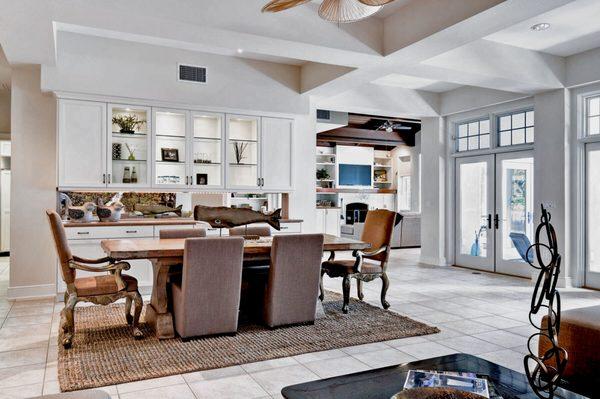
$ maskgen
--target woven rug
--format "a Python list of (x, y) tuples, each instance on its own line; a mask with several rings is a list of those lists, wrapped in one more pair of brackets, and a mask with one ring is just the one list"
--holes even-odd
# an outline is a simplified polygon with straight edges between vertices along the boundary
[(224, 367), (362, 344), (414, 336), (438, 333), (438, 329), (397, 314), (356, 300), (351, 300), (349, 311), (346, 315), (341, 312), (342, 299), (340, 294), (328, 292), (323, 305), (326, 316), (316, 320), (315, 324), (271, 329), (257, 325), (243, 325), (239, 327), (237, 335), (202, 338), (184, 342), (179, 338), (159, 341), (145, 322), (142, 326), (145, 338), (138, 341), (133, 339), (130, 328), (125, 324), (124, 305), (82, 307), (76, 309), (76, 330), (72, 348), (66, 351), (59, 343), (58, 364), (58, 375), (61, 391), (69, 391), (111, 385), (190, 372)]

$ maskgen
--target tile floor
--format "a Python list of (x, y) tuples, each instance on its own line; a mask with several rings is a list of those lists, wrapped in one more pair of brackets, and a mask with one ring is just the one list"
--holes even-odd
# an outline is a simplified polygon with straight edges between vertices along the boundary
[[(102, 388), (114, 398), (126, 399), (143, 397), (147, 399), (188, 398), (279, 398), (281, 388), (287, 385), (457, 352), (471, 353), (520, 371), (528, 335), (533, 331), (527, 321), (529, 299), (533, 288), (528, 280), (484, 273), (475, 274), (470, 270), (452, 267), (436, 267), (417, 264), (419, 250), (407, 249), (393, 251), (389, 269), (391, 284), (388, 297), (392, 310), (440, 328), (442, 333), (420, 337), (415, 337), (301, 355), (257, 363), (136, 382)], [(8, 280), (8, 258), (0, 258), (0, 399), (27, 397), (58, 392), (56, 360), (57, 350), (57, 334), (61, 304), (50, 300), (14, 302), (5, 299)], [(600, 292), (580, 289), (561, 289), (564, 309), (596, 305), (600, 299)], [(379, 307), (380, 281), (365, 284), (365, 299)], [(328, 279), (324, 282), (327, 288), (340, 291), (342, 281)]]

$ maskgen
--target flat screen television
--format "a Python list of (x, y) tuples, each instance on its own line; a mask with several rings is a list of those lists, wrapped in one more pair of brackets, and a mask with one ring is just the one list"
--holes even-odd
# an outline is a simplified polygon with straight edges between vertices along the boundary
[(339, 164), (339, 186), (371, 186), (372, 177), (371, 174), (371, 166), (369, 165)]

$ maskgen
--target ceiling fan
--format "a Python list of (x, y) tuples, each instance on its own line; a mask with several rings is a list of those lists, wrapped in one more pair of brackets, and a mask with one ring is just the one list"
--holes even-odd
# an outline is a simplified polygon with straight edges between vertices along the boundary
[(393, 132), (395, 130), (411, 130), (412, 128), (408, 126), (405, 126), (400, 123), (395, 123), (389, 120), (387, 120), (375, 130), (379, 131), (381, 130), (389, 133)]
[[(323, 0), (319, 8), (319, 16), (327, 21), (339, 23), (348, 23), (357, 21), (368, 17), (378, 12), (386, 4), (390, 3), (395, 0)], [(306, 3), (312, 0), (271, 0), (262, 8), (262, 12), (280, 12)]]

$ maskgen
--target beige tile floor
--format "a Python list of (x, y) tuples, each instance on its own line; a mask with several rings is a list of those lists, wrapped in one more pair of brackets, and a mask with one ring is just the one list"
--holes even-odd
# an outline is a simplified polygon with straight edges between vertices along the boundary
[[(472, 353), (516, 370), (521, 370), (527, 337), (532, 331), (527, 321), (528, 309), (532, 286), (527, 280), (485, 273), (475, 274), (470, 270), (452, 267), (434, 267), (417, 264), (419, 250), (394, 250), (389, 267), (391, 284), (388, 297), (392, 310), (440, 328), (442, 333), (363, 345), (220, 369), (192, 373), (136, 382), (103, 388), (115, 398), (161, 398), (279, 398), (281, 388), (287, 385), (457, 352)], [(8, 280), (8, 258), (0, 258), (0, 399), (25, 397), (58, 392), (56, 361), (57, 349), (57, 334), (61, 304), (50, 300), (14, 302), (5, 299)], [(600, 292), (581, 289), (561, 289), (564, 309), (596, 305), (600, 299)], [(380, 281), (365, 284), (365, 299), (379, 307)], [(326, 288), (340, 291), (341, 280), (325, 279)]]

